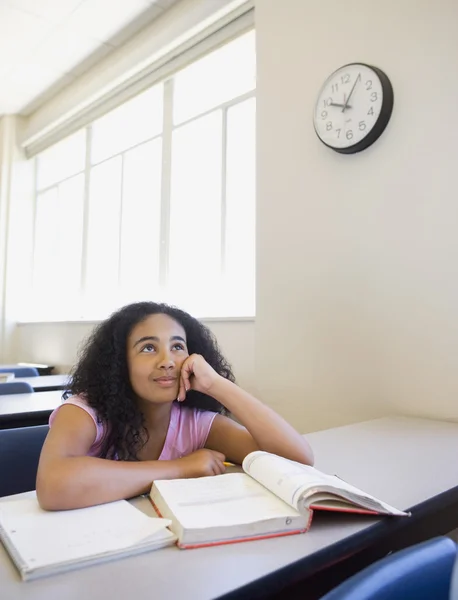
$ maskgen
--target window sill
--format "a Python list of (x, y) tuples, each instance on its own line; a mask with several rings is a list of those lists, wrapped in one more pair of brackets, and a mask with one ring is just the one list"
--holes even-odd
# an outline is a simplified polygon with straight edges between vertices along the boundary
[[(98, 324), (105, 319), (56, 319), (54, 320), (22, 320), (17, 322), (17, 326), (40, 325), (54, 325), (58, 324), (73, 325), (83, 324), (92, 325)], [(198, 320), (204, 323), (208, 323), (227, 322), (231, 323), (240, 322), (255, 322), (255, 316), (241, 316), (239, 317), (207, 317), (199, 318)]]

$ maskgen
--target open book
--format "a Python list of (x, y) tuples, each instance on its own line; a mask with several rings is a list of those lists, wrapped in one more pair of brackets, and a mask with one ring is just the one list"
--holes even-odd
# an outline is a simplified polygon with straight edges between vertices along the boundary
[(243, 462), (244, 473), (234, 473), (194, 479), (168, 480), (157, 481), (153, 484), (150, 496), (154, 507), (160, 516), (170, 519), (172, 531), (178, 536), (178, 547), (188, 548), (306, 532), (311, 524), (313, 510), (323, 510), (372, 514), (406, 516), (405, 512), (400, 511), (343, 481), (338, 477), (325, 474), (314, 468), (258, 450), (248, 455)]
[(36, 578), (121, 557), (133, 555), (173, 544), (176, 538), (167, 528), (171, 521), (147, 516), (126, 501), (120, 501), (93, 507), (66, 511), (48, 512), (41, 510), (35, 497), (0, 501), (0, 538), (24, 580)]

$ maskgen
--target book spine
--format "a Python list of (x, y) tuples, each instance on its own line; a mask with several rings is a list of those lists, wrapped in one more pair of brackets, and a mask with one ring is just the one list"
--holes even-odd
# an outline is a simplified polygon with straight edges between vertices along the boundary
[(183, 544), (178, 541), (177, 546), (181, 549), (195, 549), (199, 548), (233, 544), (242, 542), (257, 541), (261, 540), (294, 535), (306, 533), (308, 531), (309, 527), (306, 528), (288, 531), (279, 533), (262, 535), (243, 538), (239, 538), (227, 540), (212, 542), (199, 543), (193, 544)]
[(149, 495), (149, 499), (155, 511), (159, 518), (164, 518), (156, 504), (153, 499)]
[(354, 507), (356, 508), (345, 508), (329, 507), (311, 504), (309, 508), (318, 511), (337, 512), (355, 514), (361, 514), (366, 515), (379, 516), (386, 513), (380, 513), (376, 511), (360, 508)]

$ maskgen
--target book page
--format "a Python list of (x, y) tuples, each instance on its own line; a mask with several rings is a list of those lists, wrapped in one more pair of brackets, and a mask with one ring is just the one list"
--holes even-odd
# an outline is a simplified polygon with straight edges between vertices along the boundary
[(83, 509), (47, 512), (40, 508), (36, 499), (28, 499), (0, 501), (0, 538), (7, 538), (8, 546), (12, 547), (23, 565), (34, 569), (51, 565), (74, 561), (144, 544), (149, 541), (169, 537), (171, 533), (165, 528), (170, 524), (169, 520), (148, 517), (125, 501), (121, 501)]
[(298, 513), (251, 478), (244, 474), (227, 474), (217, 476), (178, 480), (166, 480), (156, 481), (153, 487), (153, 496), (155, 487), (161, 495), (163, 499), (185, 529), (219, 527), (252, 523), (282, 517), (299, 517)]
[(396, 509), (351, 485), (335, 476), (326, 474), (312, 467), (265, 452), (257, 451), (248, 455), (243, 462), (244, 471), (291, 506), (302, 513), (313, 501), (313, 496), (319, 492), (327, 492), (341, 497), (354, 504), (379, 512), (391, 514), (404, 515), (405, 513)]
[(285, 502), (297, 510), (301, 509), (299, 501), (304, 490), (315, 488), (323, 483), (320, 473), (312, 467), (300, 464), (266, 452), (258, 451), (250, 454), (245, 458), (242, 465), (245, 472), (279, 497)]

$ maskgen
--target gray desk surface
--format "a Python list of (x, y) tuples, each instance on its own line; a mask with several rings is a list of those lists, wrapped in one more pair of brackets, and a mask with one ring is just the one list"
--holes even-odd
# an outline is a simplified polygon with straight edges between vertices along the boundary
[[(382, 519), (338, 514), (327, 515), (325, 519), (316, 518), (308, 534), (194, 550), (181, 550), (173, 547), (28, 583), (22, 583), (5, 550), (0, 546), (0, 567), (1, 597), (10, 600), (60, 600), (63, 596), (68, 600), (135, 597), (140, 598), (202, 600), (213, 599), (236, 590), (307, 557), (307, 561), (324, 549), (331, 553), (333, 545), (356, 534), (361, 535)], [(339, 476), (401, 509), (407, 509), (458, 486), (458, 424), (409, 418), (386, 418), (319, 432), (308, 435), (315, 452), (317, 468)], [(151, 510), (146, 499), (136, 499), (136, 504), (146, 511)]]
[(68, 385), (70, 377), (68, 374), (57, 374), (53, 375), (46, 375), (35, 377), (15, 377), (13, 381), (21, 381), (29, 383), (35, 391), (46, 391), (61, 390), (65, 389)]
[(38, 393), (37, 392), (16, 394), (0, 395), (0, 420), (28, 414), (39, 413), (53, 410), (62, 403), (62, 391), (46, 391)]

